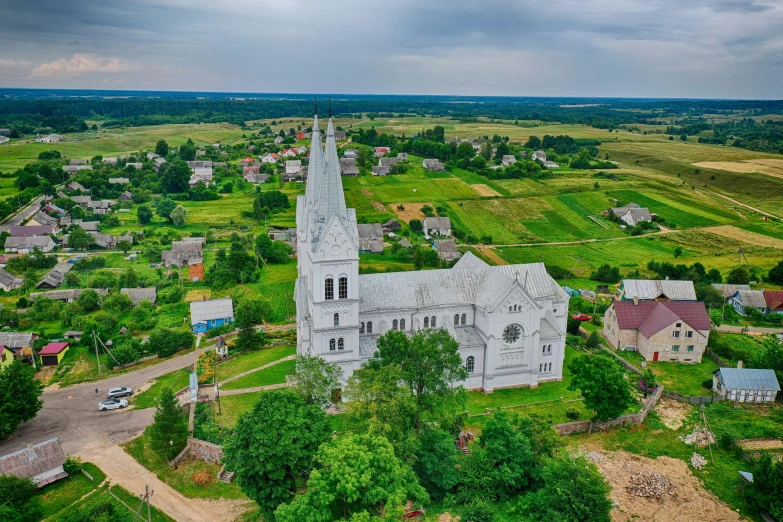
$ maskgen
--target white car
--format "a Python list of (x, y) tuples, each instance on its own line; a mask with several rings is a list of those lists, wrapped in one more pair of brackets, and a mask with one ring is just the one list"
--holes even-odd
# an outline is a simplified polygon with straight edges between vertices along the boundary
[(124, 408), (128, 406), (128, 401), (124, 399), (109, 399), (99, 403), (99, 411), (104, 411), (116, 409), (120, 409)]
[(117, 387), (113, 388), (110, 388), (107, 393), (107, 396), (109, 399), (121, 397), (133, 395), (133, 389), (129, 387)]

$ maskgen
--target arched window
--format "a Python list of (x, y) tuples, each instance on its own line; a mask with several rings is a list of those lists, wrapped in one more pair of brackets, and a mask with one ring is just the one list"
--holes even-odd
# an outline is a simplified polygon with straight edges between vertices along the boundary
[(344, 340), (343, 338), (339, 338), (338, 341), (338, 350), (344, 350)]
[(426, 317), (424, 319), (424, 329), (429, 328), (429, 319), (430, 318)]
[(464, 312), (461, 316), (461, 325), (466, 325), (466, 315)]
[(392, 323), (392, 330), (398, 330), (398, 320), (396, 319), (394, 319)]
[(333, 315), (334, 321), (334, 326), (339, 326), (340, 322), (339, 321), (339, 313), (334, 313), (334, 317)]
[(373, 326), (372, 321), (368, 321), (366, 326), (367, 328), (367, 332), (368, 334), (373, 333)]
[(330, 339), (329, 346), (330, 351), (334, 351), (336, 347), (336, 344), (335, 339)]
[(401, 331), (405, 331), (406, 323), (405, 319), (401, 319), (400, 322), (400, 329)]
[(542, 353), (545, 354), (546, 354), (546, 346), (543, 346)]
[(458, 326), (459, 324), (459, 314), (455, 314), (454, 317), (454, 326)]
[(475, 360), (474, 356), (469, 356), (466, 360), (466, 369), (468, 373), (473, 373), (474, 371), (475, 364)]
[(552, 349), (552, 345), (550, 343), (547, 348), (547, 353), (551, 353)]
[(543, 368), (543, 364), (540, 364), (539, 367), (539, 372), (541, 373)]
[(513, 307), (511, 306), (509, 306), (509, 311), (510, 313), (513, 309)]
[(431, 327), (432, 328), (436, 328), (436, 317), (434, 316), (432, 316), (430, 321)]
[(338, 281), (339, 299), (348, 299), (348, 281), (347, 277), (340, 277)]
[(324, 295), (326, 300), (334, 300), (334, 280), (330, 277), (325, 279)]
[(361, 334), (365, 332), (365, 324), (366, 323), (362, 322), (360, 324), (360, 329), (359, 333)]

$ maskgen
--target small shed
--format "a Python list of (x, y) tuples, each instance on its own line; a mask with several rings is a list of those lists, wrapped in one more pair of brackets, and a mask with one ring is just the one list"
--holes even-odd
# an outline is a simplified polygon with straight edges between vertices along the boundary
[(59, 342), (55, 343), (49, 343), (38, 353), (42, 366), (56, 366), (60, 364), (66, 352), (68, 351), (70, 344), (69, 342)]
[(775, 372), (771, 369), (752, 369), (739, 367), (737, 368), (720, 368), (713, 372), (713, 391), (722, 397), (738, 402), (771, 403), (775, 401), (777, 394), (780, 390), (780, 386), (777, 380)]
[(234, 321), (233, 303), (231, 298), (213, 299), (212, 300), (196, 301), (190, 303), (191, 321), (191, 325), (193, 333), (204, 333), (211, 329)]

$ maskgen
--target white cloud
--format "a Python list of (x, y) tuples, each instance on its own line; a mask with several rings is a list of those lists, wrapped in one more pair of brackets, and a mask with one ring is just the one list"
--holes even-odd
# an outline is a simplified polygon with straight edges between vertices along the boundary
[(139, 70), (138, 66), (125, 59), (117, 57), (104, 57), (94, 54), (75, 53), (71, 59), (62, 58), (52, 62), (42, 64), (34, 68), (30, 76), (34, 79), (56, 79), (95, 73), (121, 73)]

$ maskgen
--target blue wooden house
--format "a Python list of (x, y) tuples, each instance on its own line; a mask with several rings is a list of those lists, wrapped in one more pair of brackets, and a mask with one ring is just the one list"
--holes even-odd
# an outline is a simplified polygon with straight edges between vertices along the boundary
[(233, 301), (229, 298), (199, 301), (190, 302), (191, 322), (191, 328), (194, 333), (204, 333), (211, 329), (234, 321)]

